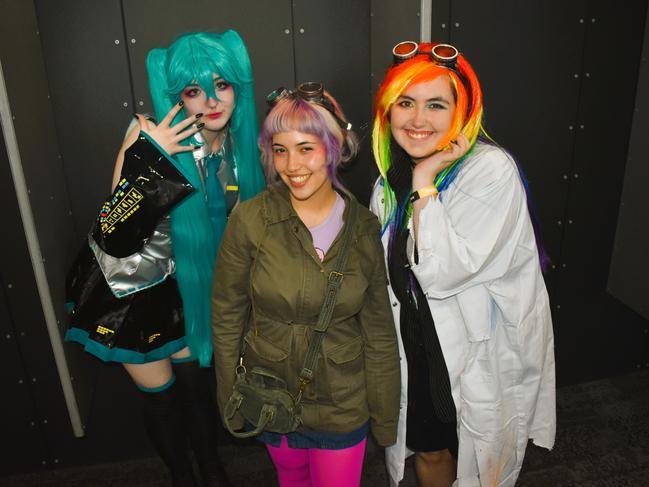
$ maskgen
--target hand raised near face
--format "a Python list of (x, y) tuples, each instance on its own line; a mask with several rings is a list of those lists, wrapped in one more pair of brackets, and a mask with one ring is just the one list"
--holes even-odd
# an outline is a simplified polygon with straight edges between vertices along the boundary
[(461, 133), (454, 142), (453, 140), (448, 148), (442, 151), (437, 152), (430, 156), (418, 162), (413, 169), (413, 176), (412, 185), (413, 191), (433, 184), (436, 176), (450, 165), (456, 160), (464, 156), (469, 149), (470, 145), (467, 137)]
[(138, 121), (141, 131), (147, 134), (164, 150), (170, 155), (194, 150), (197, 146), (189, 145), (182, 145), (179, 143), (203, 129), (204, 123), (198, 123), (203, 114), (192, 115), (172, 126), (173, 120), (182, 107), (182, 103), (176, 103), (158, 125), (140, 114), (134, 115)]

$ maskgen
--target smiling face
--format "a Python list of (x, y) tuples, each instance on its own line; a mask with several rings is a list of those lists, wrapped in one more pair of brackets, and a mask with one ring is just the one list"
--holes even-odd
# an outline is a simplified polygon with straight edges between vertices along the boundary
[(448, 133), (453, 121), (456, 105), (450, 81), (447, 75), (442, 75), (432, 80), (419, 83), (409, 86), (399, 97), (390, 110), (390, 120), (392, 135), (396, 141), (416, 163), (429, 156), (441, 148), (439, 144)]
[(290, 190), (291, 198), (295, 200), (302, 201), (326, 195), (333, 189), (327, 166), (327, 154), (325, 146), (318, 136), (293, 130), (294, 131), (280, 132), (272, 136), (273, 163), (277, 173)]
[(214, 91), (210, 93), (208, 98), (205, 92), (198, 84), (185, 87), (181, 94), (181, 99), (184, 103), (184, 108), (185, 112), (188, 116), (203, 113), (201, 121), (206, 124), (203, 130), (215, 132), (219, 132), (223, 130), (231, 118), (234, 108), (234, 92), (232, 86), (217, 74), (213, 74)]

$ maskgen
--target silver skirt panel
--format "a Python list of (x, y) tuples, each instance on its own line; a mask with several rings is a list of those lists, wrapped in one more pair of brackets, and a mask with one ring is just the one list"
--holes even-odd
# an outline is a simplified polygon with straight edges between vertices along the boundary
[(170, 216), (165, 216), (154, 230), (151, 236), (145, 243), (141, 251), (122, 258), (117, 258), (105, 253), (97, 244), (90, 234), (88, 237), (89, 244), (112, 292), (116, 297), (120, 298), (156, 285), (175, 273), (175, 264), (173, 256), (170, 233), (171, 229)]

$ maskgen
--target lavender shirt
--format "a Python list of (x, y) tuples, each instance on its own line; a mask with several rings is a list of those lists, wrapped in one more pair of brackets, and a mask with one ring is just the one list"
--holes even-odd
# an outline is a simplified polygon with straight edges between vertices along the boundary
[(309, 228), (311, 233), (314, 247), (318, 256), (323, 260), (330, 247), (343, 226), (343, 215), (345, 207), (345, 203), (342, 197), (336, 192), (336, 200), (330, 213), (324, 221), (318, 225)]

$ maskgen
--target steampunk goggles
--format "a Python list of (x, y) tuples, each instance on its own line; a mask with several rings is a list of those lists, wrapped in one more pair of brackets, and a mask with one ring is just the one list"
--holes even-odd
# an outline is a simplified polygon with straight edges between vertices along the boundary
[(395, 45), (392, 50), (393, 56), (393, 64), (396, 65), (404, 62), (418, 55), (423, 54), (429, 55), (431, 62), (457, 71), (457, 60), (459, 52), (455, 47), (449, 44), (438, 44), (432, 47), (431, 51), (419, 51), (419, 44), (413, 41), (404, 41)]
[(348, 131), (352, 129), (352, 124), (345, 121), (336, 114), (335, 108), (332, 103), (328, 100), (324, 94), (324, 87), (323, 83), (317, 82), (306, 82), (301, 84), (294, 90), (290, 90), (283, 87), (277, 88), (267, 95), (266, 100), (269, 108), (273, 108), (281, 99), (292, 99), (299, 98), (307, 102), (321, 106), (331, 113), (334, 118), (343, 129)]

